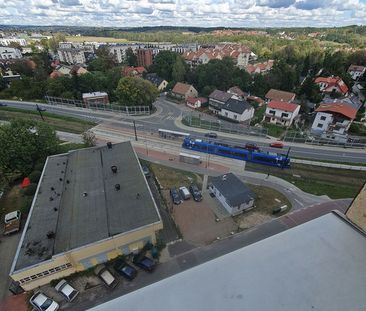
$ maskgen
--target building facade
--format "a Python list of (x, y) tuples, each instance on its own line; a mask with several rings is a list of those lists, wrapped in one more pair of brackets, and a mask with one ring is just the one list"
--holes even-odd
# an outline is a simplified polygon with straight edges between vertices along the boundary
[(198, 92), (197, 91), (192, 85), (184, 83), (178, 82), (174, 87), (171, 92), (171, 96), (175, 97), (176, 99), (183, 100), (181, 99), (187, 100), (188, 97), (196, 97), (198, 96)]
[(235, 98), (230, 98), (222, 108), (219, 115), (226, 119), (228, 119), (235, 122), (241, 122), (250, 121), (251, 119), (254, 115), (254, 108), (247, 102), (243, 100), (233, 99)]
[(263, 120), (266, 122), (283, 126), (291, 126), (294, 120), (298, 117), (301, 106), (297, 104), (272, 100), (268, 103)]
[(141, 66), (146, 68), (150, 66), (152, 64), (153, 58), (153, 51), (150, 49), (138, 49), (136, 50), (137, 58), (137, 62), (138, 66)]
[(86, 107), (89, 107), (95, 105), (105, 105), (109, 104), (109, 100), (108, 95), (106, 92), (94, 92), (90, 93), (83, 93), (82, 96), (83, 102)]
[(15, 48), (5, 47), (1, 47), (0, 45), (0, 60), (18, 59), (22, 58), (22, 54), (20, 50)]
[(214, 114), (219, 115), (221, 114), (221, 110), (229, 99), (236, 95), (232, 94), (230, 94), (230, 93), (218, 90), (214, 90), (209, 96), (209, 110), (213, 112)]

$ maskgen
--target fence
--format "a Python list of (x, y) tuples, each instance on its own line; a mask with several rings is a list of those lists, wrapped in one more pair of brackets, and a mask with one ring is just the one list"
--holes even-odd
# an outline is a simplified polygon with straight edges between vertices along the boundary
[(150, 106), (124, 106), (113, 104), (106, 104), (108, 105), (101, 104), (97, 104), (91, 103), (87, 105), (80, 100), (61, 98), (57, 97), (45, 96), (46, 101), (49, 105), (64, 106), (82, 108), (95, 110), (102, 111), (107, 111), (121, 113), (129, 115), (150, 115)]
[(234, 134), (239, 134), (255, 136), (266, 137), (268, 132), (268, 130), (264, 128), (254, 127), (242, 125), (243, 124), (232, 123), (214, 118), (212, 119), (208, 119), (209, 116), (202, 116), (202, 114), (191, 112), (187, 113), (183, 113), (182, 118), (182, 123), (188, 126), (198, 128), (206, 129), (210, 131), (214, 131), (223, 132)]
[(366, 137), (359, 137), (351, 138), (346, 142), (338, 142), (334, 140), (309, 135), (305, 132), (301, 133), (301, 132), (288, 131), (283, 136), (282, 140), (286, 142), (303, 143), (313, 145), (319, 145), (323, 146), (325, 145), (332, 146), (336, 146), (348, 148), (366, 148)]

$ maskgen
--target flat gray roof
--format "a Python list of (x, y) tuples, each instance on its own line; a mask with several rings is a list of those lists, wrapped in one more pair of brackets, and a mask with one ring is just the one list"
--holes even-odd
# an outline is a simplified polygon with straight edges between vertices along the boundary
[(251, 310), (306, 311), (312, 310), (331, 311), (342, 311), (346, 310), (359, 311), (365, 310), (366, 268), (366, 237), (334, 212), (326, 215), (253, 244), (183, 272), (90, 309), (94, 311), (107, 311), (120, 310), (121, 306), (126, 310), (139, 310), (180, 311)]
[[(117, 144), (110, 149), (106, 146), (72, 151), (69, 154), (49, 157), (44, 172), (38, 192), (35, 198), (34, 205), (30, 214), (28, 227), (24, 230), (22, 242), (14, 270), (18, 270), (39, 263), (52, 257), (52, 255), (60, 253), (160, 221), (160, 217), (137, 158), (129, 141)], [(117, 167), (117, 173), (113, 173), (111, 169), (113, 165)], [(120, 190), (116, 190), (115, 184), (120, 184)], [(52, 233), (55, 236), (47, 237), (47, 233)]]

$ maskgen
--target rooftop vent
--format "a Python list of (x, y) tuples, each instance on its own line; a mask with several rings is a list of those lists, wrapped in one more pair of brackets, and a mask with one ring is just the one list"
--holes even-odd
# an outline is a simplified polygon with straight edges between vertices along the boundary
[(113, 165), (112, 167), (111, 165), (111, 169), (114, 174), (117, 173), (117, 166)]
[(222, 178), (223, 182), (224, 181), (227, 179), (227, 175), (223, 175)]
[(115, 184), (115, 187), (116, 191), (119, 191), (121, 187), (120, 188), (120, 184)]
[(83, 197), (86, 197), (88, 195), (87, 192), (83, 192)]
[(51, 187), (51, 191), (54, 191), (56, 189), (53, 187)]
[(112, 149), (112, 142), (107, 142), (107, 145), (108, 149)]

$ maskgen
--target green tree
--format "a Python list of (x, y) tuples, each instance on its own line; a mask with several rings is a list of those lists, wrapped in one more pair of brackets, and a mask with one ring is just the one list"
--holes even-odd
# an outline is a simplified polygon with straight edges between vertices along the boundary
[[(153, 63), (150, 67), (148, 72), (152, 72), (157, 73), (158, 76), (168, 81), (169, 82), (173, 80), (173, 67), (176, 65), (177, 61), (178, 63), (177, 58), (183, 58), (178, 53), (170, 51), (160, 51), (156, 56), (153, 61)], [(178, 67), (180, 66), (179, 64)]]
[(95, 132), (90, 131), (86, 131), (82, 133), (82, 137), (84, 145), (87, 147), (91, 147), (96, 146), (96, 137), (94, 133)]
[(57, 33), (53, 35), (51, 39), (48, 40), (48, 48), (53, 51), (56, 52), (57, 49), (60, 42), (64, 42), (66, 41), (66, 37), (65, 34), (61, 33)]
[(6, 88), (7, 86), (6, 82), (5, 81), (1, 75), (0, 78), (0, 92)]
[(303, 96), (303, 97), (311, 102), (315, 103), (319, 103), (322, 99), (322, 97), (320, 94), (320, 90), (318, 85), (314, 83), (313, 84), (313, 79), (310, 77), (308, 77), (303, 83), (300, 88), (298, 94), (298, 95)]
[(115, 92), (120, 104), (128, 106), (134, 106), (149, 105), (152, 109), (152, 104), (156, 99), (159, 93), (156, 87), (150, 82), (140, 78), (132, 77), (123, 77), (119, 82), (117, 88)]
[(133, 48), (128, 48), (126, 51), (126, 62), (128, 66), (137, 66), (137, 57), (134, 53), (132, 49)]
[(185, 76), (186, 72), (185, 63), (182, 57), (178, 56), (176, 57), (176, 61), (174, 64), (172, 68), (172, 79), (176, 82), (180, 82), (184, 81)]
[(44, 123), (33, 121), (20, 119), (16, 119), (7, 124), (0, 126), (0, 145), (2, 146), (0, 149), (0, 171), (4, 174), (20, 174), (23, 176), (28, 175), (33, 169), (35, 164), (39, 161), (45, 160), (46, 157), (57, 152), (58, 142), (55, 131), (48, 125)]

